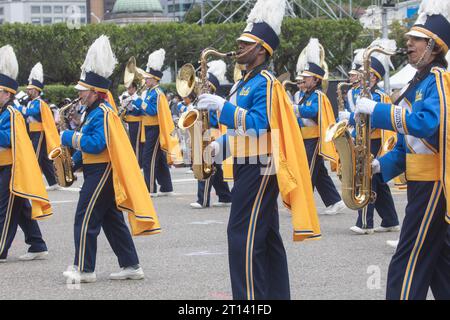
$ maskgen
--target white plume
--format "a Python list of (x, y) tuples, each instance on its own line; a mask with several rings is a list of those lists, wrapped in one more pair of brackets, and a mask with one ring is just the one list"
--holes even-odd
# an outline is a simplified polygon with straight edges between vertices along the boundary
[(18, 62), (15, 54), (13, 48), (9, 45), (7, 45), (0, 48), (0, 73), (5, 75), (15, 80), (17, 79), (18, 73)]
[(157, 71), (161, 71), (162, 68), (164, 64), (165, 56), (166, 53), (164, 49), (160, 49), (156, 51), (155, 51), (149, 55), (147, 66), (147, 71), (150, 71), (150, 68)]
[[(385, 39), (377, 38), (377, 39), (373, 41), (370, 47), (375, 46), (379, 46), (386, 50), (394, 52), (397, 50), (397, 45), (395, 40), (389, 39)], [(375, 52), (372, 56), (376, 58), (385, 65), (385, 61), (393, 70), (395, 69), (393, 65), (391, 60), (391, 56), (386, 55), (381, 53)]]
[(41, 63), (39, 61), (32, 69), (29, 76), (28, 80), (30, 83), (33, 79), (43, 83), (44, 78), (43, 67)]
[(84, 62), (82, 66), (81, 65), (82, 74), (81, 78), (84, 79), (84, 75), (88, 72), (93, 72), (105, 78), (111, 77), (117, 63), (117, 60), (112, 50), (108, 36), (103, 35), (98, 38), (95, 41), (91, 46), (88, 51)]
[(247, 27), (244, 31), (250, 31), (255, 23), (267, 22), (275, 32), (278, 36), (281, 32), (281, 27), (286, 7), (286, 0), (258, 0), (249, 15), (247, 21)]
[(208, 64), (208, 73), (212, 74), (218, 79), (220, 84), (224, 84), (227, 83), (226, 75), (227, 67), (225, 62), (221, 60), (213, 60), (215, 61), (210, 61)]
[(450, 0), (422, 0), (421, 4), (418, 12), (419, 16), (415, 24), (424, 24), (426, 21), (428, 15), (439, 15), (439, 14), (443, 15), (446, 19), (450, 21)]
[(354, 52), (355, 55), (353, 60), (353, 64), (357, 64), (361, 66), (363, 65), (363, 57), (365, 49), (356, 49)]
[(321, 50), (319, 40), (316, 38), (311, 38), (306, 48), (306, 52), (307, 62), (317, 64), (315, 65), (321, 66), (320, 63), (321, 59), (320, 58), (321, 54)]
[(303, 51), (299, 56), (297, 62), (296, 70), (297, 74), (301, 74), (305, 69), (307, 64), (307, 57), (305, 53)]

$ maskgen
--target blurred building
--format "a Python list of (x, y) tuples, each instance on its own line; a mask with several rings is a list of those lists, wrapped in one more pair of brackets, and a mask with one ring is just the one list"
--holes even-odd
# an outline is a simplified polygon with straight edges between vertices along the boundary
[(162, 6), (159, 0), (116, 0), (110, 14), (105, 17), (105, 22), (112, 22), (120, 25), (124, 25), (134, 23), (143, 23), (152, 22), (152, 23), (176, 21), (174, 18), (166, 15)]
[(55, 23), (67, 22), (69, 20), (76, 20), (77, 23), (83, 24), (87, 24), (87, 15), (86, 0), (11, 0), (0, 0), (0, 24), (7, 23), (29, 23), (39, 25), (45, 25)]
[(108, 18), (108, 17), (111, 13), (113, 8), (116, 1), (117, 0), (86, 0), (86, 4), (88, 12), (90, 12), (90, 14), (88, 18), (88, 23), (98, 23)]

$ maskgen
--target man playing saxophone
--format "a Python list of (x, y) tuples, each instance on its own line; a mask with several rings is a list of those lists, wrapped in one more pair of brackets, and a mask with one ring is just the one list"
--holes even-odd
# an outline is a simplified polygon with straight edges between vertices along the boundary
[[(375, 194), (376, 198), (374, 203), (370, 203), (362, 209), (358, 209), (358, 217), (355, 225), (349, 229), (356, 234), (372, 234), (375, 232), (386, 232), (399, 231), (400, 229), (398, 217), (390, 189), (387, 183), (384, 182), (380, 174), (374, 174), (372, 178), (372, 190)], [(384, 54), (375, 54), (371, 56), (370, 68), (371, 72), (370, 81), (370, 90), (373, 101), (384, 103), (391, 103), (390, 97), (377, 85), (385, 77), (386, 71), (384, 65), (389, 65), (390, 61), (388, 56)], [(382, 135), (387, 134), (386, 132), (379, 129), (373, 129), (370, 138), (370, 148), (371, 152), (374, 157), (380, 156), (382, 151), (383, 143)], [(354, 113), (347, 111), (341, 111), (339, 114), (339, 120), (349, 119), (349, 125), (354, 127), (356, 125)], [(375, 208), (382, 219), (380, 226), (374, 229), (374, 212)], [(375, 40), (371, 46), (378, 44), (380, 40)]]
[(201, 110), (220, 111), (219, 122), (227, 126), (228, 132), (217, 140), (211, 143), (208, 149), (214, 157), (226, 158), (230, 153), (234, 160), (233, 170), (234, 183), (231, 209), (227, 232), (228, 236), (229, 262), (233, 299), (290, 299), (290, 287), (286, 254), (280, 233), (277, 200), (279, 192), (284, 203), (292, 212), (292, 220), (294, 228), (294, 241), (320, 238), (320, 229), (308, 172), (306, 154), (291, 103), (280, 82), (267, 70), (270, 58), (280, 43), (281, 24), (285, 11), (285, 0), (258, 0), (250, 14), (244, 32), (238, 39), (238, 63), (246, 66), (245, 76), (239, 81), (230, 95), (236, 97), (232, 103), (216, 95), (202, 94), (196, 107)]
[(372, 166), (374, 174), (380, 172), (384, 181), (388, 181), (402, 173), (406, 172), (408, 201), (397, 248), (389, 266), (386, 293), (387, 299), (406, 300), (426, 299), (430, 287), (435, 299), (450, 300), (450, 238), (449, 225), (450, 221), (448, 196), (450, 179), (449, 174), (449, 144), (450, 135), (448, 131), (450, 115), (450, 73), (446, 71), (447, 65), (445, 57), (450, 45), (450, 1), (427, 0), (421, 3), (418, 20), (407, 34), (408, 60), (418, 71), (413, 79), (402, 92), (399, 105), (378, 102), (367, 98), (359, 99), (356, 105), (356, 113), (371, 114), (374, 127), (397, 131), (399, 140), (393, 150), (382, 157), (373, 161)]

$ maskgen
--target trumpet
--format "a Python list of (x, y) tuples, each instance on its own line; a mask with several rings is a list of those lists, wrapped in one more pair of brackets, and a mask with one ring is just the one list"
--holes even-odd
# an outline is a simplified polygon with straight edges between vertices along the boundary
[[(48, 156), (53, 162), (54, 169), (57, 182), (61, 187), (69, 187), (73, 184), (76, 179), (72, 169), (72, 160), (70, 150), (67, 146), (61, 146), (51, 151)], [(77, 98), (68, 104), (60, 108), (59, 112), (60, 118), (58, 129), (61, 131), (67, 130), (68, 127), (67, 124), (69, 120), (66, 114), (72, 111), (73, 107), (77, 105), (81, 98)]]
[[(191, 138), (192, 169), (194, 173), (195, 178), (199, 180), (207, 180), (214, 172), (214, 167), (211, 158), (205, 150), (209, 144), (213, 141), (210, 130), (210, 126), (209, 111), (200, 111), (195, 108), (182, 114), (178, 122), (178, 127), (183, 130), (188, 130), (190, 134)], [(229, 57), (236, 57), (236, 52), (222, 53), (212, 48), (208, 48), (202, 51), (200, 59), (201, 68), (200, 79), (197, 79), (195, 69), (192, 64), (185, 65), (181, 68), (177, 77), (176, 84), (177, 91), (181, 97), (188, 97), (193, 101), (197, 100), (198, 95), (210, 92), (209, 83), (207, 77), (207, 59), (211, 56), (222, 58)]]

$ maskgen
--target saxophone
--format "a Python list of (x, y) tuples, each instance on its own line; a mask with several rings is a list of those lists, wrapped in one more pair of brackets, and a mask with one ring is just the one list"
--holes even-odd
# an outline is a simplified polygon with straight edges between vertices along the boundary
[[(214, 165), (209, 153), (204, 151), (207, 147), (214, 139), (211, 134), (210, 126), (209, 111), (205, 110), (200, 111), (195, 108), (182, 114), (177, 125), (180, 129), (189, 131), (191, 143), (192, 168), (195, 178), (199, 180), (207, 180), (214, 172)], [(207, 59), (211, 56), (222, 58), (236, 56), (235, 52), (222, 53), (212, 48), (208, 48), (202, 51), (200, 59), (201, 68), (200, 77), (200, 82), (196, 81), (195, 68), (190, 64), (184, 65), (179, 72), (176, 83), (178, 93), (183, 97), (191, 97), (191, 101), (195, 101), (198, 95), (210, 92), (209, 83), (207, 77)]]
[[(344, 202), (348, 208), (355, 210), (361, 209), (375, 200), (375, 195), (372, 189), (372, 170), (371, 165), (373, 157), (370, 151), (371, 120), (369, 115), (363, 114), (359, 114), (356, 119), (356, 123), (355, 127), (356, 135), (355, 141), (353, 142), (348, 126), (348, 121), (344, 120), (330, 127), (327, 132), (327, 140), (333, 140), (340, 159), (338, 175), (342, 183), (342, 197)], [(372, 46), (365, 50), (363, 59), (364, 64), (362, 76), (363, 82), (361, 97), (371, 98), (370, 89), (370, 58), (373, 53), (378, 52), (387, 55), (393, 55), (397, 52), (390, 51), (385, 49), (380, 46)], [(340, 93), (340, 101), (343, 101), (342, 93)]]
[[(51, 151), (49, 155), (49, 159), (53, 161), (54, 170), (56, 179), (58, 184), (62, 187), (69, 187), (73, 184), (76, 179), (72, 169), (72, 160), (70, 150), (67, 146), (61, 146)], [(67, 125), (66, 121), (67, 119), (66, 112), (71, 110), (80, 100), (80, 98), (77, 98), (70, 103), (60, 108), (59, 112), (60, 118), (58, 128), (61, 132), (67, 129)]]

